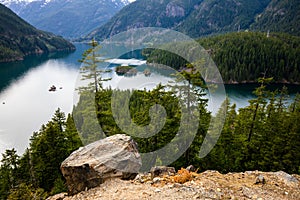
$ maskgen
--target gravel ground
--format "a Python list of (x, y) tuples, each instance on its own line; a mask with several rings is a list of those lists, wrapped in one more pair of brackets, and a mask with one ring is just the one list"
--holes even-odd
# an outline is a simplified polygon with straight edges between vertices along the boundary
[(266, 200), (282, 200), (286, 199), (293, 200), (300, 200), (300, 175), (290, 175), (283, 172), (264, 172), (254, 171), (242, 173), (237, 173), (221, 174), (216, 171), (207, 171), (199, 174), (195, 173), (194, 172), (187, 182), (181, 183), (176, 182), (174, 176), (169, 176), (159, 177), (152, 179), (150, 175), (139, 175), (134, 181), (126, 181), (118, 179), (113, 179), (105, 181), (105, 183), (98, 187), (85, 191), (73, 196), (67, 196), (67, 194), (61, 194), (48, 198), (48, 200), (102, 200), (128, 200), (153, 199), (157, 200), (196, 199), (210, 200), (213, 199), (236, 199), (241, 200), (245, 199)]

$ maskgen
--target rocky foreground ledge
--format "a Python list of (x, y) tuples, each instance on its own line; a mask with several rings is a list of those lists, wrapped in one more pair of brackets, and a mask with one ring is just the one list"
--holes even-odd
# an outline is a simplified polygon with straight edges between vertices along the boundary
[(300, 199), (300, 175), (290, 175), (284, 172), (270, 172), (250, 171), (242, 173), (235, 173), (221, 174), (216, 171), (206, 171), (202, 173), (196, 173), (183, 169), (173, 175), (161, 175), (157, 177), (150, 174), (139, 174), (134, 180), (128, 181), (117, 179), (111, 179), (104, 182), (101, 186), (85, 191), (83, 191), (73, 196), (69, 196), (65, 193), (59, 194), (47, 199), (50, 200), (95, 200), (106, 199), (104, 200), (133, 199), (139, 200), (142, 199), (166, 199), (170, 200), (177, 199), (203, 199), (207, 200), (214, 199), (244, 199), (267, 200), (277, 199), (282, 200), (286, 199), (295, 200)]
[(130, 136), (122, 135), (115, 135), (90, 144), (75, 151), (61, 164), (61, 170), (66, 180), (68, 188), (68, 193), (59, 194), (48, 198), (48, 200), (95, 200), (102, 199), (106, 200), (145, 199), (165, 200), (184, 199), (248, 199), (263, 200), (282, 199), (300, 200), (300, 175), (290, 175), (282, 171), (276, 172), (268, 172), (250, 171), (242, 173), (235, 173), (221, 174), (216, 171), (208, 171), (200, 173), (192, 166), (177, 171), (172, 167), (161, 166), (159, 167), (152, 167), (149, 173), (138, 173), (142, 164), (140, 155), (137, 148), (137, 145)]

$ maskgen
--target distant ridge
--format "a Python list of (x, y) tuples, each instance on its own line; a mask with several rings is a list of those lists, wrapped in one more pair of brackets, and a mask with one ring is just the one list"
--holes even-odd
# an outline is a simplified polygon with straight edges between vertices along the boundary
[(126, 5), (130, 3), (128, 0), (74, 0), (25, 0), (0, 0), (0, 3), (2, 3), (8, 7), (21, 17), (39, 29), (51, 32), (71, 39), (81, 37), (107, 22), (113, 15)]
[(6, 62), (20, 60), (24, 59), (25, 56), (33, 54), (39, 54), (65, 50), (68, 51), (75, 49), (74, 45), (62, 38), (50, 33), (39, 30), (34, 27), (19, 17), (13, 12), (8, 8), (1, 4), (0, 5), (0, 62)]
[(162, 27), (180, 31), (194, 38), (197, 38), (206, 35), (249, 30), (256, 30), (284, 32), (298, 36), (300, 36), (300, 4), (295, 0), (228, 0), (224, 1), (216, 0), (138, 0), (126, 6), (121, 10), (108, 22), (102, 26), (96, 29), (83, 39), (90, 39), (95, 37), (99, 40), (103, 39), (132, 28), (149, 27)]

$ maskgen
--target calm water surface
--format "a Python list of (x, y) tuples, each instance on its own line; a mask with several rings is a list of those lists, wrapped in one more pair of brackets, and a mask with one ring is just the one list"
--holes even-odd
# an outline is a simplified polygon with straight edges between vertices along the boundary
[[(83, 44), (76, 44), (77, 50), (72, 54), (62, 53), (54, 54), (49, 56), (31, 57), (22, 62), (11, 63), (7, 64), (0, 64), (0, 154), (6, 149), (15, 147), (21, 155), (29, 144), (29, 139), (34, 131), (38, 131), (40, 127), (52, 118), (54, 112), (59, 108), (66, 113), (71, 113), (73, 105), (74, 90), (77, 86), (80, 64), (78, 60), (87, 46)], [(159, 73), (152, 73), (150, 77), (145, 77), (142, 72), (138, 73), (134, 78), (117, 76), (113, 71), (109, 76), (113, 76), (113, 81), (109, 83), (112, 87), (135, 88), (149, 88), (153, 87), (159, 82), (167, 83), (170, 79)], [(249, 99), (253, 98), (252, 92), (256, 85), (232, 85), (226, 87), (226, 91), (232, 103), (236, 103), (238, 108), (246, 106)], [(299, 92), (300, 88), (297, 86), (290, 86), (291, 93)], [(57, 87), (57, 91), (53, 92), (48, 91), (53, 84)], [(209, 105), (209, 109), (213, 110), (214, 105)], [(129, 81), (134, 79), (134, 83)], [(126, 86), (122, 83), (127, 82)]]
[[(21, 155), (28, 145), (29, 139), (33, 132), (39, 130), (42, 124), (44, 124), (52, 118), (54, 112), (59, 108), (66, 113), (70, 113), (72, 109), (74, 88), (75, 83), (80, 65), (77, 61), (86, 47), (86, 45), (78, 44), (76, 52), (70, 54), (62, 53), (51, 55), (50, 58), (46, 56), (35, 57), (31, 57), (21, 62), (5, 64), (0, 64), (0, 153), (9, 148), (16, 148)], [(47, 90), (54, 84), (57, 88), (57, 92), (51, 92)]]

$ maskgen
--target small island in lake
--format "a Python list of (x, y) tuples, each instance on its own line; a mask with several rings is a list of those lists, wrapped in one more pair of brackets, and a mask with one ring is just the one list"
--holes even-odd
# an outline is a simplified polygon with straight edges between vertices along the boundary
[(151, 71), (149, 69), (145, 69), (144, 72), (143, 72), (146, 77), (149, 77), (151, 75)]
[(117, 75), (121, 76), (125, 75), (123, 76), (135, 76), (137, 74), (137, 70), (134, 67), (130, 66), (119, 66), (115, 68), (115, 71)]

